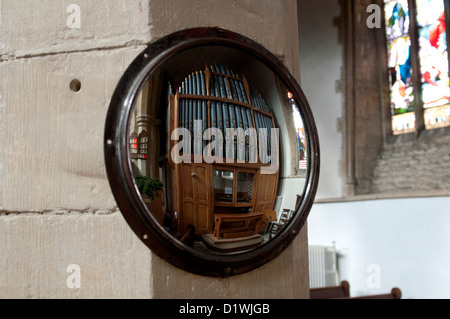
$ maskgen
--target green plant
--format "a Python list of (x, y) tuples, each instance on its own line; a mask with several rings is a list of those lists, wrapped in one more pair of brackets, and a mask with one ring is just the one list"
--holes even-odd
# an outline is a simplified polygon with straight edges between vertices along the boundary
[(162, 182), (157, 179), (152, 178), (150, 177), (139, 175), (135, 175), (135, 181), (138, 189), (141, 193), (146, 195), (150, 198), (151, 202), (152, 203), (157, 192), (163, 189), (163, 185)]

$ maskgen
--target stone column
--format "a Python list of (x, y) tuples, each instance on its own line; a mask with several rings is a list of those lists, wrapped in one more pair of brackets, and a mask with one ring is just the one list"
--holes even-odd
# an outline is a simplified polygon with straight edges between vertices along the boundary
[[(186, 1), (147, 0), (143, 1), (128, 0), (26, 1), (1, 0), (0, 63), (0, 178), (0, 251), (2, 267), (0, 274), (0, 298), (309, 298), (306, 226), (292, 245), (280, 256), (265, 266), (250, 273), (227, 279), (208, 278), (189, 274), (173, 267), (149, 251), (130, 229), (117, 209), (106, 175), (103, 153), (103, 138), (106, 115), (112, 95), (120, 78), (133, 59), (156, 39), (183, 28), (203, 26), (217, 26), (241, 33), (261, 43), (278, 56), (298, 75), (296, 1), (251, 0), (247, 1), (200, 0)], [(150, 119), (141, 117), (138, 124), (155, 133), (158, 123), (151, 120), (151, 112)], [(75, 79), (81, 83), (80, 88), (69, 84)]]
[(103, 138), (106, 115), (111, 98), (119, 79), (132, 61), (151, 42), (148, 1), (121, 0), (31, 1), (2, 0), (0, 6), (0, 124), (2, 131), (0, 138), (0, 254), (0, 298), (149, 298), (153, 296), (151, 280), (152, 255), (130, 229), (117, 209), (105, 172), (103, 149)]
[(148, 145), (152, 145), (152, 151), (147, 154), (149, 158), (138, 160), (138, 166), (142, 174), (155, 178), (159, 178), (159, 157), (158, 157), (160, 145), (160, 120), (158, 120), (158, 111), (160, 106), (161, 84), (159, 80), (159, 74), (155, 72), (155, 75), (151, 77), (144, 87), (141, 94), (141, 103), (137, 109), (136, 120), (137, 132), (139, 135), (142, 131), (146, 131), (148, 135)]

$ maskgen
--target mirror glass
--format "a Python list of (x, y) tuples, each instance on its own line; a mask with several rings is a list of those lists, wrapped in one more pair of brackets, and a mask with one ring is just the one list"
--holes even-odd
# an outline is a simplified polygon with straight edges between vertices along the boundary
[(308, 150), (302, 116), (295, 97), (276, 75), (256, 59), (245, 53), (231, 48), (211, 45), (187, 50), (169, 59), (150, 76), (141, 89), (134, 105), (128, 132), (130, 160), (136, 184), (149, 211), (166, 231), (177, 240), (196, 249), (213, 254), (235, 254), (254, 249), (274, 239), (283, 228), (287, 227), (296, 214), (304, 192), (308, 166)]
[(162, 258), (176, 266), (198, 274), (212, 276), (226, 276), (239, 274), (263, 265), (283, 251), (301, 230), (312, 205), (317, 187), (319, 167), (319, 150), (317, 133), (310, 108), (298, 84), (279, 59), (254, 41), (229, 31), (213, 28), (197, 28), (177, 32), (155, 42), (136, 58), (120, 80), (111, 102), (105, 126), (105, 156), (107, 173), (114, 196), (122, 213), (132, 229), (146, 245)]

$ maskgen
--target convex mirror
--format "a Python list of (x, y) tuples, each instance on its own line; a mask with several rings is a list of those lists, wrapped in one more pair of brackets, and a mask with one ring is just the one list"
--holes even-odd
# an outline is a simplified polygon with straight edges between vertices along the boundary
[(314, 120), (308, 103), (300, 87), (284, 65), (277, 57), (255, 41), (234, 32), (216, 28), (196, 28), (175, 32), (153, 43), (134, 60), (122, 77), (113, 95), (106, 119), (104, 146), (107, 173), (113, 194), (120, 210), (135, 234), (156, 254), (177, 267), (199, 275), (224, 277), (243, 273), (261, 266), (278, 256), (294, 239), (305, 223), (316, 193), (319, 170), (319, 144)]

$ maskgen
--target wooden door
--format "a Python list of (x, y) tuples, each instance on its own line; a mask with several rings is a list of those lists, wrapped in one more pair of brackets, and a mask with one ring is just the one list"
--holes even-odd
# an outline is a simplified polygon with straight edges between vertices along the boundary
[(212, 173), (211, 165), (199, 164), (180, 164), (180, 177), (179, 181), (181, 209), (180, 214), (181, 221), (180, 226), (180, 232), (185, 232), (190, 224), (195, 227), (195, 235), (203, 235), (208, 233), (212, 233), (213, 222), (212, 213), (212, 189), (211, 185)]
[(274, 206), (275, 199), (278, 185), (278, 173), (274, 174), (261, 174), (259, 171), (256, 177), (256, 183), (255, 198), (253, 207), (252, 211), (255, 212), (263, 213), (267, 210), (272, 210)]

